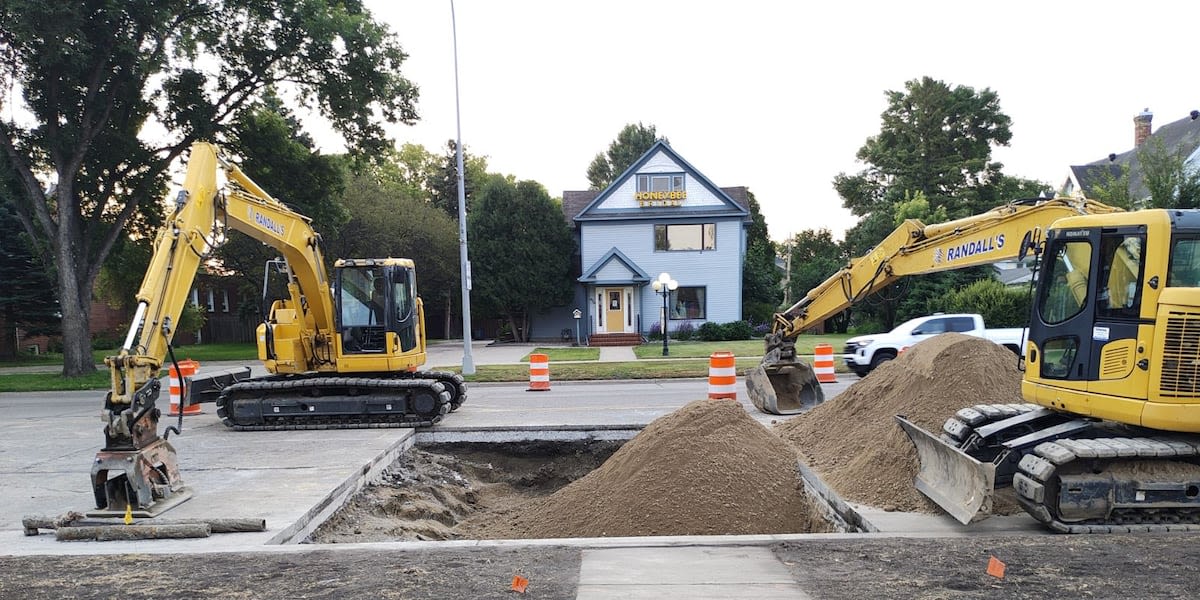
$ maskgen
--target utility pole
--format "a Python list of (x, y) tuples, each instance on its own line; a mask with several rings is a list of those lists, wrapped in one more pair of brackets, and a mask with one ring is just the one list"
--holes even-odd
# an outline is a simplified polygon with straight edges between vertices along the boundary
[(459, 92), (457, 38), (454, 2), (451, 0), (452, 31), (454, 48), (454, 72), (456, 96), (456, 126), (457, 130), (456, 153), (458, 200), (459, 234), (463, 332), (464, 344), (462, 370), (462, 375), (473, 375), (475, 371), (472, 354), (471, 343), (472, 339), (470, 303), (471, 276), (467, 238), (465, 190), (465, 174), (462, 146)]

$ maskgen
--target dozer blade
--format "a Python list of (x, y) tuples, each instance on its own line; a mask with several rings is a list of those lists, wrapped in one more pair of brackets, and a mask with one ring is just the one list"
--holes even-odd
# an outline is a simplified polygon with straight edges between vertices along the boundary
[(825, 398), (823, 391), (811, 367), (802, 362), (790, 363), (768, 364), (764, 362), (746, 373), (745, 379), (747, 391), (754, 406), (763, 413), (782, 415), (798, 414), (810, 409), (823, 402)]
[(967, 524), (991, 515), (995, 474), (995, 465), (981, 462), (945, 442), (898, 414), (895, 418), (916, 448), (920, 465), (915, 484), (918, 490), (928, 497), (961, 523)]

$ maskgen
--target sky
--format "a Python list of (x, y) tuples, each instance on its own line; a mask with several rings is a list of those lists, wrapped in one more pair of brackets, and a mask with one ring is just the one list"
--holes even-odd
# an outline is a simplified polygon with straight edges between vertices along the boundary
[[(1195, 78), (1195, 18), (1185, 3), (1150, 0), (1136, 4), (1103, 1), (909, 2), (836, 2), (612, 0), (586, 2), (563, 0), (459, 0), (453, 4), (457, 29), (460, 135), (469, 154), (487, 157), (488, 170), (542, 183), (552, 196), (588, 188), (586, 169), (628, 123), (652, 124), (681, 156), (719, 187), (746, 186), (758, 200), (772, 239), (780, 242), (803, 230), (828, 228), (837, 240), (858, 220), (843, 208), (831, 182), (838, 173), (855, 174), (866, 167), (854, 157), (867, 138), (878, 133), (887, 90), (903, 91), (905, 82), (927, 76), (949, 83), (998, 93), (1001, 110), (1013, 120), (1011, 145), (993, 151), (1007, 174), (1061, 185), (1070, 165), (1083, 164), (1133, 147), (1133, 117), (1148, 107), (1156, 128), (1200, 108), (1200, 79)], [(416, 143), (440, 155), (448, 139), (457, 137), (453, 32), (450, 0), (366, 0), (368, 11), (392, 29), (408, 57), (400, 72), (420, 88), (419, 124), (388, 129), (398, 143)]]

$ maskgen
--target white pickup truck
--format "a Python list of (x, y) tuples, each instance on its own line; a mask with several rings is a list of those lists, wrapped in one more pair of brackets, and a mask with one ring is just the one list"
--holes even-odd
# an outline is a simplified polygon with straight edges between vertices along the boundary
[(886, 333), (858, 336), (848, 339), (844, 348), (843, 359), (848, 368), (860, 377), (864, 377), (881, 363), (894, 359), (902, 350), (932, 336), (948, 332), (954, 332), (988, 339), (1007, 348), (1020, 355), (1027, 329), (1020, 328), (986, 329), (981, 314), (938, 314), (912, 319)]

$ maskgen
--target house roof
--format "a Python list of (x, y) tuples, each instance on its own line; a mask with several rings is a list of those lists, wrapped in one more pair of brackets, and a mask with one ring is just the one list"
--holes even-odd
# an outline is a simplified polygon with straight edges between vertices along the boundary
[[(680, 156), (666, 142), (659, 140), (603, 190), (573, 191), (564, 192), (562, 205), (565, 218), (572, 223), (582, 220), (601, 218), (605, 219), (622, 218), (655, 218), (663, 216), (709, 216), (719, 212), (724, 215), (741, 215), (744, 219), (749, 217), (748, 190), (743, 186), (739, 187), (721, 188), (716, 186)], [(693, 209), (667, 208), (644, 208), (633, 211), (613, 211), (600, 215), (584, 216), (593, 208), (602, 204), (607, 197), (638, 172), (641, 167), (660, 151), (665, 153), (697, 181), (725, 203), (726, 208), (702, 207)]]
[[(1093, 190), (1091, 186), (1103, 180), (1105, 168), (1119, 178), (1122, 166), (1128, 167), (1130, 192), (1133, 198), (1140, 199), (1150, 195), (1142, 176), (1138, 154), (1139, 148), (1132, 148), (1119, 154), (1111, 155), (1083, 166), (1072, 166), (1071, 169), (1086, 196)], [(1180, 154), (1186, 158), (1190, 157), (1194, 160), (1200, 149), (1200, 113), (1193, 111), (1190, 115), (1162, 126), (1155, 130), (1143, 144), (1161, 144), (1168, 152)]]

